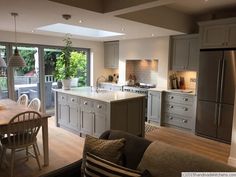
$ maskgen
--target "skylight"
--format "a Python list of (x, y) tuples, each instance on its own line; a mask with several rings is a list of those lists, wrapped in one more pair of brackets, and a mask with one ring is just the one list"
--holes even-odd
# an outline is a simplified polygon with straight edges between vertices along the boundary
[(54, 32), (63, 33), (69, 33), (73, 35), (83, 36), (92, 37), (98, 37), (100, 38), (105, 37), (109, 37), (121, 35), (124, 35), (124, 33), (119, 33), (115, 32), (107, 31), (96, 29), (84, 27), (71, 25), (59, 23), (54, 24), (45, 26), (44, 26), (37, 28), (38, 30)]

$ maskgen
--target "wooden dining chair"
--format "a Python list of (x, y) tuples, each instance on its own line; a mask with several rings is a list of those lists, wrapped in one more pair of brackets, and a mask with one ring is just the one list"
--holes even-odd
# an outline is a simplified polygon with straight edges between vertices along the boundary
[(25, 94), (23, 94), (18, 98), (17, 103), (18, 104), (19, 104), (23, 105), (27, 107), (28, 105), (28, 100), (29, 100), (27, 95)]
[[(37, 139), (36, 137), (40, 128), (42, 124), (42, 120), (41, 116), (38, 112), (34, 111), (27, 111), (19, 114), (13, 117), (10, 121), (7, 126), (7, 130), (6, 137), (2, 138), (1, 141), (3, 149), (0, 160), (0, 167), (2, 162), (3, 157), (6, 153), (6, 150), (9, 149), (11, 150), (11, 155), (10, 172), (10, 176), (13, 177), (13, 173), (15, 157), (15, 153), (17, 149), (28, 148), (28, 147), (33, 146), (34, 154), (34, 156), (37, 162), (39, 169), (41, 169), (40, 162), (37, 154), (36, 147), (36, 143)], [(27, 151), (26, 156), (28, 160), (28, 158), (30, 153)]]
[[(40, 111), (41, 106), (41, 102), (38, 98), (34, 98), (33, 101), (32, 99), (28, 106), (28, 108), (29, 108), (35, 111)], [(36, 141), (36, 147), (38, 155), (40, 155), (39, 146), (38, 148), (38, 144)]]

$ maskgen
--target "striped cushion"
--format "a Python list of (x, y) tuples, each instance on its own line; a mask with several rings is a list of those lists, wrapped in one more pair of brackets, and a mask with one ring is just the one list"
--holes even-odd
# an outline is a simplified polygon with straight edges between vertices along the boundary
[(86, 158), (84, 176), (87, 177), (128, 177), (141, 177), (142, 175), (143, 174), (138, 171), (137, 171), (123, 167), (108, 161), (101, 158), (90, 153), (87, 153)]

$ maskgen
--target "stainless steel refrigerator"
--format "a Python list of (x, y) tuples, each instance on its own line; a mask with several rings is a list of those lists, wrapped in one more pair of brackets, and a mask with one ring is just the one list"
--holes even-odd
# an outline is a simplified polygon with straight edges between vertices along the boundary
[(235, 76), (236, 50), (205, 50), (200, 52), (198, 80), (198, 98), (197, 111), (196, 130), (196, 134), (205, 136), (222, 141), (227, 142), (231, 142), (232, 127), (233, 113), (234, 108), (235, 86)]

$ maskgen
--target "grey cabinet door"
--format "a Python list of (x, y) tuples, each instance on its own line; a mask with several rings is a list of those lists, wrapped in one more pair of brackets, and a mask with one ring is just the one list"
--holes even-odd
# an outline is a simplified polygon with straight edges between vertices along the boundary
[(189, 43), (188, 39), (182, 38), (174, 38), (173, 41), (172, 65), (172, 69), (175, 70), (185, 70), (187, 66), (188, 62), (189, 52)]
[(216, 138), (217, 126), (217, 104), (213, 103), (214, 102), (198, 101), (197, 110), (196, 130), (197, 133), (203, 135), (212, 137)]
[(196, 71), (198, 70), (199, 54), (200, 50), (199, 45), (199, 38), (197, 37), (193, 38), (190, 38), (189, 41), (189, 56), (187, 69), (189, 70)]
[(201, 51), (200, 54), (199, 64), (198, 89), (198, 99), (201, 100), (215, 101), (215, 102), (219, 101), (220, 83), (221, 69), (222, 65), (223, 51)]
[(80, 126), (79, 124), (80, 118), (79, 120), (80, 114), (79, 116), (78, 106), (76, 105), (70, 105), (69, 110), (69, 122), (68, 122), (70, 127), (75, 130), (78, 131), (80, 130)]
[(218, 138), (227, 142), (231, 142), (232, 129), (233, 119), (234, 106), (233, 105), (219, 104), (218, 124), (217, 133), (217, 138)]
[(59, 111), (60, 119), (60, 123), (64, 125), (68, 125), (69, 121), (69, 106), (65, 104), (59, 104)]
[(161, 92), (156, 92), (152, 91), (151, 93), (151, 90), (148, 94), (148, 120), (158, 122), (156, 123), (160, 123), (161, 109), (161, 101), (160, 96), (161, 98)]
[(93, 133), (94, 116), (94, 114), (89, 111), (83, 110), (82, 108), (81, 113), (81, 117), (80, 115), (81, 121), (81, 131), (82, 133), (92, 135)]
[(118, 41), (116, 42), (105, 42), (104, 45), (104, 67), (107, 68), (118, 68), (119, 60), (119, 43)]
[(94, 121), (93, 126), (93, 134), (97, 137), (98, 137), (105, 131), (107, 126), (106, 125), (106, 116), (103, 114), (95, 113)]
[(225, 25), (211, 25), (203, 27), (202, 34), (203, 32), (202, 37), (201, 48), (220, 48), (225, 47), (225, 41), (227, 37), (227, 29)]

